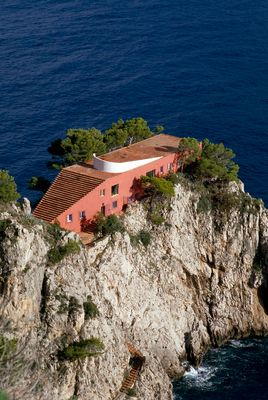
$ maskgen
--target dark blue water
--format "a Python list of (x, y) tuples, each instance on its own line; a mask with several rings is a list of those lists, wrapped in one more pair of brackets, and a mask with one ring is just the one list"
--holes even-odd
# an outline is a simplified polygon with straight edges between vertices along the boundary
[[(0, 168), (7, 168), (16, 179), (21, 193), (29, 196), (26, 183), (32, 175), (45, 175), (53, 178), (54, 173), (46, 169), (48, 154), (46, 150), (51, 141), (64, 134), (67, 128), (94, 126), (103, 130), (120, 117), (124, 118), (143, 116), (151, 125), (164, 124), (168, 133), (222, 141), (236, 151), (246, 189), (257, 197), (262, 197), (268, 205), (267, 183), (268, 179), (268, 4), (267, 0), (142, 0), (37, 0), (1, 0), (0, 8)], [(267, 399), (267, 340), (244, 348), (232, 346), (209, 353), (204, 364), (204, 373), (200, 370), (196, 378), (187, 377), (176, 386), (178, 399)]]
[(143, 116), (151, 125), (164, 124), (167, 132), (178, 135), (191, 135), (199, 138), (208, 137), (212, 140), (222, 141), (236, 151), (238, 161), (241, 165), (241, 178), (246, 182), (246, 189), (256, 196), (268, 200), (266, 185), (268, 180), (267, 155), (268, 137), (267, 126), (268, 104), (268, 0), (202, 0), (126, 0), (122, 1), (116, 0), (5, 0), (0, 5), (0, 168), (7, 168), (15, 177), (23, 195), (30, 195), (26, 190), (26, 181), (33, 175), (54, 175), (46, 170), (47, 148), (51, 140), (64, 135), (67, 128), (95, 126), (104, 129), (120, 117)]
[(202, 366), (196, 371), (193, 369), (188, 373), (179, 381), (174, 384), (174, 389), (176, 393), (176, 400), (268, 400), (267, 370), (268, 372), (268, 338), (242, 341), (232, 341), (226, 346), (222, 348), (209, 351), (205, 358)]

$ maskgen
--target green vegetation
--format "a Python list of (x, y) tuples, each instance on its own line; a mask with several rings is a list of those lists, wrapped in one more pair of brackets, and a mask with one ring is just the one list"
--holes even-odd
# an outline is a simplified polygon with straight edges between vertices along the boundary
[(206, 195), (201, 195), (201, 197), (199, 199), (197, 206), (197, 212), (200, 213), (206, 213), (210, 211), (212, 206), (210, 198)]
[(14, 178), (9, 175), (8, 171), (4, 170), (0, 170), (0, 202), (2, 202), (6, 203), (16, 201), (20, 196), (17, 192), (17, 187)]
[(162, 195), (167, 198), (172, 198), (175, 194), (174, 185), (171, 180), (168, 180), (164, 178), (160, 178), (152, 176), (153, 177), (147, 176), (143, 176), (140, 178), (141, 186), (144, 190), (146, 194), (153, 195)]
[(5, 238), (6, 234), (6, 229), (12, 225), (12, 221), (8, 219), (4, 220), (0, 220), (0, 240), (3, 240)]
[(130, 397), (135, 397), (136, 396), (136, 392), (134, 388), (130, 388), (129, 390), (128, 388), (127, 395)]
[(154, 134), (150, 129), (147, 122), (142, 118), (134, 118), (124, 121), (123, 119), (119, 119), (116, 123), (113, 123), (111, 127), (105, 132), (103, 140), (106, 145), (108, 150), (112, 150), (116, 148), (125, 146), (145, 139), (150, 137)]
[(138, 238), (145, 247), (147, 247), (151, 242), (151, 236), (150, 232), (149, 232), (145, 230), (141, 230), (138, 234)]
[(149, 214), (149, 218), (154, 225), (160, 225), (164, 223), (165, 221), (165, 219), (161, 214), (158, 208), (154, 208)]
[(73, 164), (77, 162), (86, 161), (92, 158), (93, 153), (102, 154), (106, 152), (106, 147), (103, 141), (103, 136), (101, 132), (95, 128), (91, 128), (89, 129), (69, 129), (66, 134), (66, 138), (62, 140), (58, 139), (52, 142), (48, 150), (52, 155), (52, 160), (49, 164), (52, 168), (59, 169), (63, 168), (65, 166)]
[(137, 246), (139, 243), (143, 244), (143, 246), (147, 247), (151, 242), (151, 236), (150, 232), (145, 230), (141, 230), (135, 235), (130, 235), (130, 239), (133, 246)]
[(45, 178), (41, 176), (38, 177), (34, 176), (33, 176), (28, 183), (28, 188), (32, 190), (40, 191), (44, 193), (47, 191), (50, 185), (50, 181), (49, 181)]
[(217, 180), (223, 182), (234, 181), (238, 181), (238, 175), (239, 167), (233, 160), (235, 153), (230, 149), (225, 147), (222, 143), (218, 144), (212, 143), (207, 139), (205, 139), (202, 144), (202, 150), (201, 157), (197, 156), (196, 160), (187, 160), (188, 162), (187, 171), (198, 179), (204, 181), (208, 181)]
[[(66, 137), (63, 139), (57, 139), (53, 141), (48, 149), (49, 152), (52, 156), (52, 160), (47, 164), (52, 168), (59, 169), (78, 162), (84, 162), (92, 159), (94, 153), (100, 155), (116, 148), (128, 145), (147, 138), (155, 134), (150, 129), (146, 121), (142, 118), (134, 118), (127, 120), (120, 119), (103, 133), (99, 130), (93, 127), (88, 129), (69, 129), (66, 133)], [(157, 133), (163, 128), (158, 126), (156, 129)], [(33, 185), (37, 180), (33, 180)], [(40, 178), (42, 183), (43, 178)]]
[(88, 357), (97, 356), (101, 354), (104, 350), (104, 345), (100, 339), (95, 337), (91, 337), (91, 338), (83, 340), (78, 341), (80, 342), (75, 342), (66, 347), (61, 351), (59, 353), (59, 358), (63, 360), (64, 359), (71, 360), (69, 361), (74, 361), (78, 359), (82, 359)]
[(89, 319), (97, 317), (99, 315), (99, 311), (97, 307), (93, 302), (91, 297), (90, 294), (87, 298), (86, 302), (83, 303), (83, 305), (85, 316), (85, 320), (89, 320)]
[(1, 390), (0, 391), (0, 400), (9, 400), (9, 399), (6, 393)]
[(115, 215), (111, 215), (107, 217), (105, 217), (102, 213), (98, 213), (96, 220), (95, 235), (98, 237), (102, 237), (113, 234), (113, 233), (118, 232), (124, 232), (125, 229), (120, 218)]
[(66, 231), (65, 231), (60, 227), (59, 223), (55, 223), (53, 224), (49, 224), (47, 225), (48, 241), (52, 244), (56, 243), (60, 240), (62, 239), (63, 235)]
[(0, 338), (0, 355), (1, 363), (8, 361), (11, 356), (16, 352), (17, 346), (17, 340), (15, 339), (8, 339), (1, 335)]
[(80, 247), (79, 243), (74, 240), (69, 239), (67, 243), (64, 245), (59, 245), (54, 247), (48, 251), (48, 259), (50, 264), (55, 264), (59, 262), (66, 257), (71, 254), (80, 252)]
[(178, 150), (180, 154), (180, 160), (181, 172), (183, 172), (185, 164), (190, 164), (197, 161), (199, 157), (200, 159), (201, 153), (201, 148), (199, 142), (194, 138), (188, 137), (186, 137), (181, 139), (178, 146)]

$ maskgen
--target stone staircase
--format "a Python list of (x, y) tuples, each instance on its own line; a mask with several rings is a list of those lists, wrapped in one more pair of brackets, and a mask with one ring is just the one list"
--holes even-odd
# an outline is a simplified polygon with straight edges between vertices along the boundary
[(145, 357), (143, 355), (139, 350), (134, 347), (132, 343), (127, 343), (127, 346), (129, 351), (131, 355), (131, 369), (127, 376), (124, 380), (121, 387), (120, 392), (126, 393), (127, 394), (128, 392), (135, 384), (141, 369), (145, 361)]

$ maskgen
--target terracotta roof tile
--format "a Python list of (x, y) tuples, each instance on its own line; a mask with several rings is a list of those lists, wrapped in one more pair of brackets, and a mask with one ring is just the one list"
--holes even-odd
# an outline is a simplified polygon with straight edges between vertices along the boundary
[(89, 192), (96, 188), (100, 184), (105, 180), (101, 178), (92, 176), (73, 170), (75, 166), (71, 166), (62, 170), (59, 174), (37, 206), (33, 213), (35, 217), (40, 218), (48, 222), (52, 222), (57, 217), (83, 197)]
[(173, 136), (165, 134), (160, 134), (151, 137), (145, 140), (138, 142), (134, 144), (111, 152), (99, 157), (102, 159), (113, 162), (122, 162), (139, 160), (149, 158), (160, 157), (168, 155), (176, 152), (178, 145), (180, 141), (180, 138)]

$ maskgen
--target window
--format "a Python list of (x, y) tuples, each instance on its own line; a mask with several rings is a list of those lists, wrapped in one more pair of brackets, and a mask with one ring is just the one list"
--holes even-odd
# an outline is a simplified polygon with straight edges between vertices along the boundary
[(118, 194), (119, 192), (119, 185), (117, 184), (118, 185), (113, 185), (111, 188), (111, 195), (114, 196)]
[(164, 166), (160, 166), (160, 172), (161, 174), (164, 173)]
[(84, 219), (86, 216), (86, 215), (85, 211), (81, 211), (80, 210), (79, 215), (80, 220)]
[(67, 222), (72, 222), (73, 220), (73, 215), (72, 214), (68, 214), (67, 217)]
[(117, 208), (117, 201), (113, 201), (115, 202), (112, 202), (112, 208)]
[(105, 196), (105, 189), (100, 189), (100, 195), (101, 197)]
[(169, 172), (172, 168), (173, 163), (172, 165), (172, 163), (168, 163), (168, 164), (167, 168)]
[(146, 176), (150, 177), (154, 177), (155, 175), (155, 170), (150, 170), (152, 171), (148, 171), (146, 174)]

